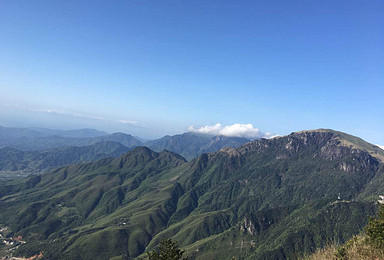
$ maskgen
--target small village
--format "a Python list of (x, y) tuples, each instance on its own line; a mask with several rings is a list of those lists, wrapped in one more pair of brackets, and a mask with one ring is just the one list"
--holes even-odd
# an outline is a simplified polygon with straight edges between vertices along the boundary
[(31, 260), (40, 259), (42, 256), (42, 252), (36, 255), (27, 258), (25, 257), (15, 257), (13, 256), (13, 252), (21, 245), (26, 243), (26, 241), (24, 241), (22, 236), (8, 237), (7, 237), (11, 232), (9, 228), (4, 226), (0, 226), (0, 260)]

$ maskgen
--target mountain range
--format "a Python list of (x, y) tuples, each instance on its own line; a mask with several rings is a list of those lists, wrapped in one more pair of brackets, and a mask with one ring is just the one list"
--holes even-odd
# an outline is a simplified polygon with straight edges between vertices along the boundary
[(179, 153), (189, 160), (205, 152), (211, 152), (216, 151), (224, 147), (237, 147), (251, 140), (239, 137), (216, 136), (207, 134), (192, 133), (192, 132), (171, 136), (168, 135), (158, 139), (146, 141), (138, 137), (134, 137), (131, 135), (119, 132), (110, 134), (93, 129), (67, 130), (57, 130), (41, 128), (26, 128), (0, 127), (0, 148), (8, 146), (14, 148), (26, 151), (44, 150), (67, 146), (82, 146), (91, 145), (100, 142), (106, 141), (117, 142), (127, 147), (132, 148), (138, 146), (147, 146), (156, 151), (161, 151), (165, 149)]
[(199, 155), (205, 153), (214, 152), (220, 150), (221, 148), (228, 147), (236, 148), (246, 143), (252, 141), (246, 138), (237, 137), (217, 136), (207, 135), (189, 132), (183, 134), (171, 136), (166, 136), (157, 140), (149, 141), (143, 144), (153, 150), (159, 152), (165, 149), (179, 154), (188, 160), (195, 158)]
[(188, 133), (172, 136), (166, 136), (159, 139), (144, 142), (128, 134), (120, 133), (109, 134), (92, 129), (68, 130), (56, 130), (40, 128), (12, 128), (0, 127), (0, 171), (5, 171), (10, 176), (16, 176), (11, 172), (17, 172), (18, 175), (39, 174), (57, 167), (82, 162), (87, 162), (109, 157), (116, 157), (121, 155), (131, 149), (138, 146), (146, 146), (155, 151), (160, 152), (165, 149), (180, 154), (188, 160), (192, 159), (203, 153), (212, 152), (217, 151), (224, 147), (237, 147), (251, 140), (245, 138), (207, 135), (192, 133)]
[(16, 172), (19, 174), (41, 174), (58, 167), (83, 162), (96, 161), (103, 158), (112, 157), (117, 157), (123, 155), (131, 149), (117, 142), (103, 141), (95, 144), (84, 146), (67, 146), (41, 151), (24, 151), (9, 147), (0, 148), (0, 171), (9, 172)]
[(0, 223), (10, 227), (13, 235), (22, 235), (28, 242), (17, 249), (16, 254), (29, 255), (43, 251), (46, 259), (122, 259), (145, 258), (145, 251), (152, 250), (164, 236), (176, 239), (191, 259), (230, 259), (233, 255), (239, 259), (293, 259), (323, 246), (329, 241), (344, 241), (360, 231), (365, 224), (367, 214), (374, 214), (376, 207), (375, 200), (384, 193), (384, 151), (378, 147), (351, 135), (331, 130), (321, 129), (293, 133), (286, 136), (248, 142), (237, 148), (223, 148), (215, 152), (202, 154), (188, 162), (182, 156), (170, 151), (155, 152), (146, 147), (140, 146), (117, 158), (107, 158), (97, 161), (58, 168), (46, 174), (31, 176), (22, 180), (7, 182), (0, 186)]
[(10, 127), (6, 127), (0, 126), (0, 143), (5, 143), (14, 141), (14, 140), (23, 138), (25, 139), (29, 138), (46, 137), (51, 136), (72, 137), (77, 138), (94, 137), (106, 135), (108, 133), (92, 129), (65, 130), (52, 129), (33, 127), (35, 128), (26, 128)]
[(53, 135), (45, 135), (35, 134), (28, 131), (26, 135), (18, 136), (20, 135), (13, 135), (12, 134), (10, 138), (9, 135), (1, 133), (0, 138), (0, 147), (5, 147), (7, 146), (21, 150), (28, 151), (45, 150), (62, 147), (69, 146), (85, 146), (107, 141), (117, 142), (129, 148), (137, 146), (142, 145), (142, 143), (131, 135), (122, 133), (117, 133), (94, 137), (73, 137)]
[(34, 128), (29, 128), (29, 129), (42, 133), (46, 134), (48, 136), (53, 136), (72, 137), (76, 138), (95, 137), (108, 135), (108, 133), (103, 131), (101, 131), (94, 129), (88, 128), (73, 130), (50, 129), (38, 127), (32, 127)]

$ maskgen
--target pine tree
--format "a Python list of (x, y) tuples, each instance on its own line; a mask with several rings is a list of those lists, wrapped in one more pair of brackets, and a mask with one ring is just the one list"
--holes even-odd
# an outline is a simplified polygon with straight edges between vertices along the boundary
[(182, 250), (178, 248), (178, 246), (177, 241), (172, 241), (172, 239), (165, 237), (160, 243), (159, 248), (159, 252), (155, 250), (151, 252), (147, 252), (147, 254), (149, 258), (149, 260), (178, 260), (183, 259), (181, 260), (187, 260), (187, 257), (183, 258), (182, 258), (182, 254), (183, 256), (185, 250)]

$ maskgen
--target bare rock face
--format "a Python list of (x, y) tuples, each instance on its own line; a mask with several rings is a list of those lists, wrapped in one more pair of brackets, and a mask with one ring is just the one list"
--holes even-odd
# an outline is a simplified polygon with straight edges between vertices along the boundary
[(216, 153), (212, 153), (208, 154), (209, 159), (212, 160), (217, 160), (224, 159), (225, 161), (225, 165), (227, 169), (231, 169), (233, 170), (237, 168), (241, 167), (243, 161), (243, 157), (241, 153), (237, 149), (229, 147), (226, 147), (221, 149)]
[(234, 155), (238, 152), (243, 155), (249, 152), (260, 153), (267, 151), (269, 149), (276, 153), (275, 159), (282, 160), (287, 159), (301, 152), (309, 152), (313, 153), (313, 158), (319, 158), (335, 162), (335, 167), (343, 171), (351, 173), (355, 173), (359, 171), (367, 173), (376, 171), (380, 161), (379, 157), (375, 155), (371, 152), (360, 146), (359, 139), (355, 144), (353, 139), (349, 140), (348, 138), (355, 138), (350, 136), (345, 139), (345, 134), (331, 130), (320, 129), (316, 130), (297, 132), (284, 137), (269, 139), (262, 139), (251, 142), (244, 145), (240, 148), (236, 150), (225, 150), (225, 152)]
[(351, 147), (341, 146), (337, 143), (333, 142), (324, 146), (320, 149), (320, 153), (319, 156), (324, 159), (331, 161), (337, 161), (343, 158), (345, 159), (349, 159), (348, 161), (344, 161), (339, 163), (339, 169), (350, 173), (354, 173), (358, 171), (363, 172), (371, 172), (376, 171), (379, 164), (379, 162), (377, 158), (371, 156), (369, 152), (363, 150), (357, 149)]
[(346, 163), (347, 162), (342, 162), (341, 164), (340, 162), (339, 168), (342, 170), (346, 172), (348, 172), (352, 173), (356, 171), (356, 169), (355, 165)]
[(379, 163), (380, 163), (377, 158), (371, 156), (369, 152), (362, 148), (355, 147), (351, 145), (349, 146), (343, 145), (340, 136), (334, 133), (330, 132), (305, 132), (300, 134), (301, 135), (300, 139), (303, 141), (302, 145), (313, 144), (318, 146), (320, 152), (316, 155), (323, 159), (331, 161), (337, 161), (341, 159), (345, 160), (338, 164), (338, 168), (346, 172), (353, 173), (358, 171), (363, 172), (371, 172), (376, 171)]
[(220, 152), (226, 153), (231, 156), (233, 157), (234, 156), (240, 156), (240, 153), (234, 148), (229, 147), (225, 147), (225, 148), (220, 149)]
[(270, 147), (270, 144), (271, 140), (265, 139), (264, 138), (251, 142), (247, 143), (239, 148), (238, 149), (239, 152), (243, 155), (250, 151), (259, 153), (264, 151)]
[(240, 231), (243, 233), (247, 233), (252, 236), (256, 234), (256, 230), (255, 226), (251, 220), (252, 219), (248, 219), (250, 218), (245, 217), (241, 225), (240, 226)]
[(347, 154), (349, 149), (348, 148), (335, 145), (325, 145), (327, 146), (323, 146), (320, 150), (320, 154), (318, 155), (322, 158), (332, 161), (340, 158), (344, 156), (343, 155)]
[(331, 141), (334, 137), (334, 135), (332, 132), (320, 131), (302, 131), (304, 132), (299, 132), (291, 134), (292, 138), (292, 139), (296, 140), (296, 144), (297, 143), (304, 146), (313, 146), (320, 147), (325, 145)]

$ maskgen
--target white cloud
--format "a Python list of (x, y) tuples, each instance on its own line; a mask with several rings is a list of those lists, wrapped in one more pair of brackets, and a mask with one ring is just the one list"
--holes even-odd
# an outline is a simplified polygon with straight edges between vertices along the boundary
[(135, 126), (139, 125), (139, 122), (138, 121), (128, 120), (119, 120), (119, 122), (124, 124), (137, 125)]
[(79, 117), (88, 119), (99, 120), (107, 122), (112, 122), (121, 123), (127, 125), (139, 126), (141, 124), (137, 121), (131, 120), (124, 120), (126, 119), (119, 120), (109, 119), (99, 116), (95, 116), (86, 114), (69, 112), (68, 111), (56, 110), (49, 109), (45, 110), (37, 110), (40, 112), (44, 112), (54, 114), (64, 115), (66, 116)]
[(272, 138), (277, 136), (269, 132), (265, 133), (261, 132), (258, 128), (256, 128), (251, 124), (236, 124), (225, 126), (223, 126), (219, 123), (212, 126), (209, 125), (200, 127), (201, 128), (196, 128), (193, 126), (191, 126), (187, 129), (191, 132), (201, 133), (204, 134), (219, 135), (235, 137), (243, 137), (252, 139), (261, 138)]
[(64, 110), (50, 109), (32, 108), (30, 107), (12, 104), (0, 104), (0, 108), (2, 106), (14, 109), (23, 110), (33, 112), (45, 113), (53, 115), (57, 115), (73, 117), (80, 118), (95, 120), (103, 121), (109, 123), (118, 123), (126, 125), (138, 126), (143, 127), (144, 125), (137, 121), (123, 119), (119, 120), (107, 118), (101, 116), (75, 112), (67, 111)]
[(377, 146), (384, 150), (384, 145), (375, 145)]
[(90, 115), (86, 114), (69, 112), (68, 111), (56, 110), (48, 109), (46, 110), (39, 110), (39, 112), (43, 112), (68, 116), (77, 117), (95, 120), (99, 120), (107, 122), (112, 122), (119, 123), (127, 125), (139, 126), (140, 124), (138, 121), (130, 120), (123, 119), (121, 120), (110, 119), (99, 116)]
[(213, 126), (208, 126), (210, 125), (205, 126), (195, 129), (194, 126), (189, 126), (188, 129), (191, 132), (195, 132), (205, 134), (220, 135), (220, 131), (222, 130), (222, 127), (220, 123), (217, 123), (217, 124)]
[(95, 116), (78, 113), (76, 113), (65, 111), (60, 110), (46, 109), (37, 109), (33, 111), (42, 112), (53, 114), (65, 115), (66, 116), (78, 117), (90, 119), (101, 120), (105, 120), (105, 118), (99, 116)]

